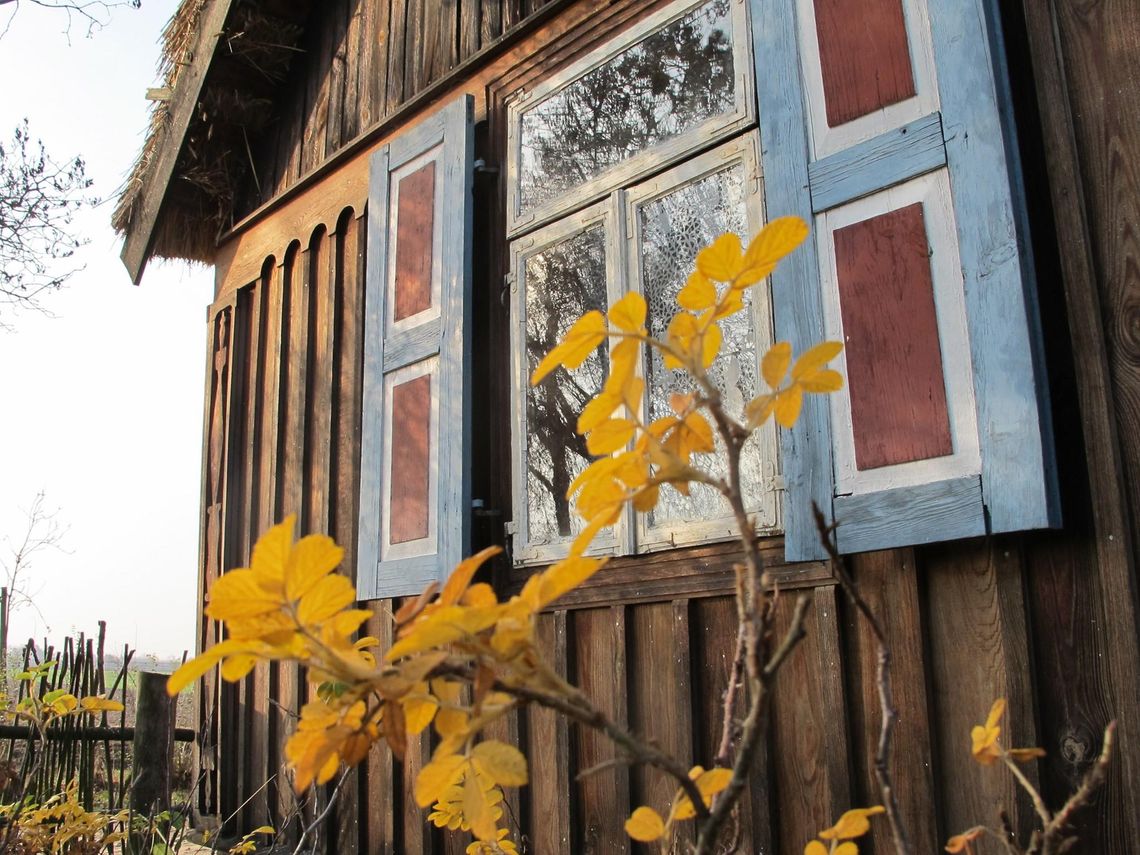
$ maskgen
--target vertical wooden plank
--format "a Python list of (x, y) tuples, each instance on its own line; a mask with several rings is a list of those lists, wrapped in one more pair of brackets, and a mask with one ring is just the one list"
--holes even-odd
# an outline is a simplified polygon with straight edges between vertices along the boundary
[(458, 58), (460, 62), (464, 61), (479, 49), (481, 24), (480, 17), (481, 3), (477, 0), (459, 0), (459, 43)]
[[(738, 622), (735, 600), (729, 596), (695, 600), (691, 635), (694, 640), (693, 693), (696, 701), (698, 742), (697, 761), (707, 768), (712, 766), (719, 750), (722, 732), (725, 694), (731, 674), (736, 642)], [(739, 819), (741, 852), (774, 853), (771, 809), (772, 771), (769, 763), (768, 734), (765, 734), (749, 785), (749, 790), (742, 799)], [(743, 717), (747, 701), (742, 692), (737, 696), (734, 718), (737, 722)]]
[[(259, 288), (260, 302), (259, 365), (260, 381), (258, 431), (259, 474), (258, 487), (258, 514), (254, 530), (259, 537), (276, 522), (276, 492), (281, 352), (281, 292), (280, 271), (273, 257), (266, 260)], [(251, 821), (254, 826), (278, 821), (270, 815), (276, 806), (276, 776), (280, 760), (276, 753), (276, 744), (270, 733), (270, 667), (267, 662), (256, 665), (252, 677), (253, 726), (251, 731), (254, 753), (253, 766), (266, 784), (265, 789), (255, 800), (255, 809)]]
[[(589, 773), (577, 782), (580, 807), (577, 825), (578, 838), (572, 850), (589, 855), (600, 853), (626, 853), (630, 851), (630, 842), (622, 826), (630, 810), (629, 769), (621, 764), (590, 773), (596, 767), (614, 761), (616, 753), (611, 743), (594, 731), (576, 725), (578, 774)], [(627, 724), (626, 608), (619, 605), (608, 608), (584, 610), (573, 613), (574, 652), (578, 687), (601, 709), (618, 723)]]
[[(237, 293), (230, 314), (230, 352), (227, 416), (226, 421), (226, 457), (223, 469), (223, 518), (220, 573), (243, 565), (243, 533), (247, 526), (245, 495), (247, 484), (245, 476), (246, 448), (246, 416), (249, 391), (248, 375), (250, 336), (249, 288), (243, 288)], [(246, 682), (234, 683), (222, 682), (221, 733), (223, 820), (225, 829), (239, 830), (244, 819), (241, 814), (245, 798), (245, 771), (248, 764), (248, 723), (246, 719)]]
[(346, 101), (350, 76), (348, 72), (348, 30), (351, 0), (335, 0), (325, 4), (327, 18), (325, 26), (330, 30), (330, 43), (331, 51), (329, 59), (327, 96), (328, 104), (328, 117), (326, 126), (325, 157), (330, 157), (337, 152), (346, 140), (344, 123), (347, 102), (348, 112), (356, 113), (355, 103)]
[[(503, 32), (502, 13), (502, 0), (478, 0), (480, 7), (480, 48), (485, 46), (500, 36)], [(468, 0), (468, 2), (476, 2), (476, 0)]]
[[(815, 588), (812, 609), (807, 618), (808, 634), (785, 664), (776, 679), (772, 695), (773, 767), (776, 784), (775, 811), (778, 821), (776, 851), (797, 852), (823, 828), (829, 827), (850, 806), (849, 759), (846, 731), (846, 713), (833, 586)], [(780, 639), (786, 631), (794, 605), (794, 595), (784, 595), (778, 606), (775, 635)]]
[[(629, 715), (631, 728), (682, 761), (687, 767), (693, 765), (693, 733), (690, 661), (688, 600), (631, 606), (628, 610), (629, 644)], [(631, 770), (632, 805), (648, 805), (665, 817), (676, 788), (674, 780), (658, 770), (638, 767)], [(695, 841), (692, 823), (685, 823), (678, 830), (682, 847)], [(649, 853), (658, 848), (637, 844), (634, 851)]]
[[(200, 563), (197, 611), (197, 653), (201, 653), (218, 641), (216, 625), (205, 616), (204, 609), (208, 588), (217, 577), (216, 557), (218, 553), (215, 543), (220, 506), (220, 481), (224, 370), (227, 360), (224, 349), (228, 345), (221, 315), (213, 306), (208, 310), (207, 325), (206, 401), (203, 422), (202, 478), (199, 559)], [(217, 767), (218, 705), (216, 668), (205, 674), (195, 698), (195, 726), (200, 735), (195, 752), (195, 773), (203, 778), (197, 796), (199, 810), (208, 814), (217, 814), (219, 807), (217, 800), (218, 776)]]
[[(261, 496), (261, 425), (265, 416), (261, 410), (264, 379), (263, 307), (267, 290), (264, 276), (238, 294), (238, 307), (245, 317), (242, 323), (247, 342), (244, 352), (244, 393), (242, 397), (244, 425), (240, 559), (240, 566), (248, 566), (258, 531)], [(243, 807), (242, 828), (255, 828), (268, 821), (267, 805), (265, 801), (265, 725), (266, 699), (259, 696), (258, 676), (267, 677), (267, 666), (263, 664), (247, 677), (242, 685), (244, 713), (243, 728), (246, 732), (242, 794)]]
[(365, 38), (365, 21), (372, 19), (371, 4), (363, 0), (348, 0), (346, 28), (343, 43), (343, 54), (345, 81), (343, 100), (344, 108), (341, 112), (341, 142), (346, 143), (356, 138), (361, 129), (370, 126), (373, 106), (368, 96), (368, 75), (372, 61), (372, 52), (375, 47), (374, 41)]
[[(925, 614), (931, 665), (931, 729), (935, 736), (939, 762), (935, 772), (942, 826), (939, 840), (997, 816), (998, 809), (1007, 809), (1020, 835), (1026, 840), (1033, 821), (1032, 807), (1007, 774), (977, 764), (970, 754), (970, 729), (983, 721), (995, 697), (1005, 697), (1009, 705), (1002, 726), (1002, 743), (1010, 747), (1037, 745), (1028, 635), (1026, 625), (1020, 545), (1013, 537), (963, 543), (951, 549), (932, 547), (918, 552), (922, 576), (926, 579)], [(1034, 765), (1023, 767), (1032, 781), (1037, 777)]]
[[(1125, 224), (1137, 222), (1137, 189), (1140, 185), (1133, 158), (1119, 156), (1126, 149), (1135, 152), (1140, 138), (1140, 122), (1130, 104), (1140, 78), (1140, 8), (1128, 0), (1115, 0), (1090, 6), (1071, 2), (1040, 3), (1022, 0), (1040, 117), (1072, 346), (1083, 442), (1081, 462), (1088, 478), (1090, 498), (1085, 504), (1091, 513), (1090, 556), (1064, 571), (1048, 570), (1037, 601), (1038, 624), (1051, 636), (1044, 665), (1104, 666), (1082, 673), (1105, 680), (1103, 702), (1069, 689), (1084, 711), (1061, 704), (1049, 711), (1066, 718), (1057, 738), (1075, 734), (1082, 754), (1087, 741), (1086, 729), (1100, 731), (1108, 718), (1119, 718), (1118, 745), (1140, 743), (1140, 647), (1136, 644), (1138, 612), (1135, 537), (1140, 446), (1137, 441), (1135, 327), (1127, 319), (1134, 316), (1140, 253), (1134, 229)], [(1135, 751), (1121, 751), (1110, 772), (1109, 784), (1090, 822), (1107, 841), (1102, 851), (1124, 851), (1134, 838), (1134, 805), (1140, 802), (1140, 762)], [(1072, 687), (1068, 669), (1050, 672), (1049, 679)], [(1074, 761), (1059, 777), (1070, 780), (1081, 764)], [(1066, 527), (1072, 525), (1073, 508), (1066, 506)], [(1058, 753), (1052, 751), (1046, 767), (1055, 767)], [(1078, 447), (1058, 436), (1058, 447)]]
[(414, 4), (419, 0), (390, 0), (386, 3), (381, 0), (381, 4), (389, 7), (387, 67), (387, 85), (385, 101), (385, 115), (392, 113), (402, 102), (406, 96), (405, 69), (406, 56), (409, 52), (407, 35), (408, 27), (409, 3)]
[[(346, 552), (339, 571), (352, 578), (355, 567), (357, 500), (357, 462), (359, 458), (361, 331), (361, 298), (362, 246), (359, 239), (362, 221), (348, 208), (341, 215), (331, 239), (330, 266), (331, 317), (330, 322), (332, 347), (331, 360), (332, 389), (330, 433), (330, 501), (328, 526), (330, 534)], [(361, 820), (359, 799), (365, 773), (358, 767), (348, 771), (336, 810), (336, 832), (332, 845), (335, 851), (351, 854), (361, 850), (368, 851), (366, 839), (367, 823)]]
[(427, 812), (416, 804), (414, 797), (414, 783), (419, 771), (431, 758), (431, 738), (430, 729), (425, 731), (418, 737), (409, 737), (405, 761), (400, 766), (402, 773), (402, 790), (401, 819), (403, 832), (401, 852), (416, 853), (431, 855), (436, 852), (434, 829), (427, 821)]
[[(571, 852), (573, 804), (575, 789), (572, 785), (572, 765), (570, 728), (565, 718), (537, 706), (530, 706), (527, 711), (528, 756), (530, 760), (531, 781), (525, 792), (527, 798), (526, 831), (536, 853)], [(568, 622), (565, 610), (540, 615), (536, 627), (537, 644), (542, 654), (561, 677), (568, 675)]]
[[(859, 585), (861, 592), (882, 625), (892, 654), (891, 679), (894, 702), (898, 717), (894, 732), (890, 769), (903, 820), (916, 851), (937, 851), (940, 847), (936, 818), (930, 807), (937, 803), (934, 781), (928, 699), (917, 568), (913, 549), (861, 554), (849, 559), (851, 572)], [(856, 771), (855, 801), (861, 806), (881, 803), (873, 769), (881, 723), (880, 705), (876, 680), (877, 644), (866, 620), (844, 599), (842, 605), (844, 642), (851, 697), (850, 709)], [(871, 825), (875, 851), (889, 852), (893, 845), (886, 822)]]
[[(282, 367), (282, 385), (283, 411), (280, 421), (282, 428), (279, 434), (281, 474), (278, 479), (279, 493), (279, 512), (282, 517), (292, 514), (298, 515), (298, 529), (304, 531), (307, 521), (303, 519), (305, 487), (304, 461), (306, 409), (309, 296), (307, 277), (304, 272), (307, 256), (295, 242), (287, 251), (282, 271), (283, 303), (283, 325), (282, 342), (288, 342), (288, 355)], [(278, 666), (274, 722), (278, 757), (284, 757), (284, 744), (293, 726), (293, 715), (299, 712), (301, 697), (301, 669), (289, 662)], [(278, 816), (287, 817), (296, 810), (297, 800), (287, 780), (278, 787)]]
[(322, 15), (308, 42), (312, 51), (313, 62), (307, 74), (305, 125), (301, 155), (301, 174), (307, 173), (322, 163), (327, 155), (327, 141), (330, 105), (334, 26), (332, 16)]
[[(392, 754), (386, 743), (376, 743), (370, 750), (366, 764), (366, 786), (363, 791), (364, 806), (362, 816), (366, 826), (365, 842), (362, 850), (377, 855), (395, 855), (397, 848), (395, 806), (398, 802), (399, 792), (394, 774), (395, 765)], [(373, 603), (376, 613), (366, 624), (366, 632), (380, 640), (379, 650), (384, 651), (392, 646), (391, 601), (384, 600)]]

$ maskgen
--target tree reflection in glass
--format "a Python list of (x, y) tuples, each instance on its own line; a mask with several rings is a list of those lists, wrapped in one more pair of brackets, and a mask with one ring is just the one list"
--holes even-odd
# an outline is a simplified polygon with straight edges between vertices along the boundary
[[(577, 533), (584, 523), (572, 512), (565, 494), (571, 482), (590, 462), (584, 439), (575, 430), (578, 415), (589, 399), (601, 389), (609, 366), (604, 344), (573, 371), (557, 370), (526, 392), (527, 441), (526, 472), (528, 543), (534, 546), (558, 542)], [(597, 224), (527, 258), (524, 267), (526, 349), (529, 375), (543, 357), (562, 337), (575, 320), (592, 309), (607, 310), (605, 231)]]
[(636, 154), (699, 125), (704, 120), (733, 111), (736, 96), (732, 46), (732, 25), (729, 0), (714, 0), (652, 34), (521, 115), (520, 210), (521, 214), (596, 176)]
[[(676, 297), (693, 268), (698, 251), (725, 231), (748, 237), (749, 231), (745, 205), (745, 168), (739, 163), (650, 201), (638, 208), (642, 288), (649, 307), (648, 326), (650, 334), (661, 339), (677, 307)], [(740, 418), (745, 404), (757, 393), (755, 339), (749, 290), (745, 298), (747, 309), (720, 321), (723, 333), (722, 356), (709, 371), (712, 380), (724, 394), (727, 411)], [(661, 490), (659, 503), (647, 521), (651, 528), (687, 521), (716, 519), (728, 515), (728, 505), (718, 493), (704, 485), (694, 484), (687, 499), (667, 485)], [(647, 358), (646, 371), (650, 420), (670, 414), (670, 394), (694, 392), (695, 386), (688, 374), (667, 370), (659, 353), (651, 349)], [(745, 496), (758, 495), (762, 485), (762, 462), (755, 443), (747, 445), (741, 462)], [(723, 453), (699, 456), (699, 466), (724, 477)]]

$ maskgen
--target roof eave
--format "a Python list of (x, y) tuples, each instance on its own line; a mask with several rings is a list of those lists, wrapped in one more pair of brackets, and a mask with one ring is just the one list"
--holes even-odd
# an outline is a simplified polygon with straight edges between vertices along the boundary
[(202, 16), (191, 64), (181, 72), (169, 105), (170, 122), (156, 154), (144, 176), (131, 222), (126, 232), (121, 258), (133, 282), (139, 285), (151, 252), (159, 216), (209, 69), (212, 64), (233, 0), (208, 0)]

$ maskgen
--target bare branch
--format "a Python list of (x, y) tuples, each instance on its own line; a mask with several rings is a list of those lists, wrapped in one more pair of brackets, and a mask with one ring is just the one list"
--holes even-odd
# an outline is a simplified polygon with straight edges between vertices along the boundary
[(26, 309), (48, 313), (41, 300), (44, 295), (61, 287), (69, 277), (81, 269), (74, 261), (74, 253), (87, 242), (72, 232), (73, 216), (81, 208), (97, 201), (87, 193), (92, 183), (86, 176), (84, 161), (79, 157), (61, 164), (50, 157), (41, 141), (33, 142), (26, 119), (15, 128), (11, 143), (0, 144), (0, 311)]

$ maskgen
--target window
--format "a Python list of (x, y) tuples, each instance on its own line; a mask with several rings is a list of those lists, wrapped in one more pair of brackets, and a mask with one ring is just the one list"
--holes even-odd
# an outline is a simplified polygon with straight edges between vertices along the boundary
[[(508, 108), (510, 147), (508, 186), (513, 339), (514, 557), (518, 562), (543, 562), (562, 556), (582, 524), (564, 494), (589, 461), (584, 441), (573, 432), (579, 411), (604, 383), (608, 358), (604, 345), (573, 372), (557, 371), (532, 389), (528, 377), (539, 360), (583, 312), (605, 308), (630, 290), (642, 293), (648, 304), (650, 334), (662, 336), (698, 250), (727, 230), (747, 237), (763, 223), (761, 172), (755, 132), (745, 133), (754, 114), (745, 8), (743, 0), (716, 0), (671, 7), (608, 45), (582, 63), (512, 102)], [(594, 542), (595, 551), (623, 554), (733, 537), (734, 527), (721, 497), (705, 485), (695, 485), (688, 499), (666, 485), (656, 510), (635, 520), (631, 513)], [(772, 340), (771, 306), (765, 291), (753, 288), (749, 309), (726, 322), (724, 354), (716, 379), (737, 413), (757, 392), (758, 360)], [(758, 434), (745, 451), (744, 470), (754, 520), (761, 531), (775, 531), (778, 525), (776, 437), (771, 428)], [(671, 393), (689, 391), (653, 352), (641, 369), (647, 383), (642, 415), (648, 421), (665, 414)], [(707, 151), (711, 141), (728, 139)]]

